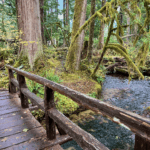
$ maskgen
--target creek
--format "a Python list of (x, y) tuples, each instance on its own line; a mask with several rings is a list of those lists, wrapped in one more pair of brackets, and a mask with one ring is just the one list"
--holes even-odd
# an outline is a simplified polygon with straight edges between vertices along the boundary
[[(106, 78), (103, 84), (101, 97), (103, 101), (116, 106), (136, 113), (140, 115), (144, 115), (143, 114), (144, 109), (150, 106), (150, 81), (142, 80), (134, 80), (132, 79), (128, 85), (128, 79), (127, 77), (115, 76), (106, 75)], [(135, 135), (129, 130), (117, 124), (112, 122), (106, 118), (99, 115), (100, 116), (95, 116), (95, 120), (89, 122), (85, 122), (82, 124), (78, 124), (80, 127), (91, 134), (102, 143), (111, 150), (133, 150), (134, 148), (134, 143)], [(75, 141), (69, 141), (61, 146), (65, 149), (71, 150), (75, 149), (78, 150), (82, 150)]]

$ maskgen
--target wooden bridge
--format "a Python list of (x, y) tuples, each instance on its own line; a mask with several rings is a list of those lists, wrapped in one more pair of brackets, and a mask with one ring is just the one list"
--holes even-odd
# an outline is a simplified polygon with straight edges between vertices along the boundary
[[(72, 122), (60, 112), (56, 108), (54, 102), (54, 90), (70, 98), (76, 102), (96, 112), (100, 111), (103, 115), (107, 116), (111, 120), (119, 124), (123, 124), (128, 129), (135, 133), (135, 143), (134, 150), (150, 150), (150, 119), (141, 116), (106, 103), (90, 97), (69, 88), (36, 75), (11, 67), (13, 66), (5, 65), (8, 69), (9, 73), (9, 91), (0, 91), (0, 149), (11, 150), (37, 150), (41, 149), (48, 150), (60, 150), (63, 148), (59, 145), (71, 140), (75, 140), (82, 149), (87, 150), (109, 150), (101, 143), (90, 134), (86, 132)], [(33, 93), (30, 92), (26, 86), (25, 77), (36, 82), (45, 86), (44, 100), (38, 97)], [(46, 125), (46, 130), (42, 127), (40, 123), (34, 118), (30, 112), (30, 111), (35, 109), (41, 109), (45, 111)], [(28, 98), (32, 101), (33, 106), (28, 105)], [(17, 72), (17, 80), (14, 78), (13, 71)], [(20, 97), (19, 99), (16, 88), (20, 91)]]

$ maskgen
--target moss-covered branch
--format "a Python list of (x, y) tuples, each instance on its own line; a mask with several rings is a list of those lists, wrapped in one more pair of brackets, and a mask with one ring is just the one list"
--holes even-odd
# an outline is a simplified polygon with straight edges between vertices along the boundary
[(129, 67), (131, 67), (137, 72), (140, 77), (140, 78), (144, 79), (144, 77), (137, 67), (130, 58), (123, 50), (116, 46), (113, 46), (111, 43), (109, 46), (109, 43), (107, 47), (106, 45), (106, 49), (110, 49), (114, 50), (119, 53), (123, 56), (124, 56), (126, 60), (128, 63)]
[(122, 39), (118, 34), (112, 33), (110, 34), (116, 36), (118, 42), (122, 45), (123, 44), (123, 40)]
[(111, 33), (112, 30), (115, 17), (113, 17), (113, 18), (110, 25), (107, 38), (104, 46), (103, 49), (101, 56), (98, 63), (91, 76), (94, 77), (99, 67), (104, 55), (105, 54), (107, 49), (106, 50), (106, 46), (107, 46), (110, 39)]

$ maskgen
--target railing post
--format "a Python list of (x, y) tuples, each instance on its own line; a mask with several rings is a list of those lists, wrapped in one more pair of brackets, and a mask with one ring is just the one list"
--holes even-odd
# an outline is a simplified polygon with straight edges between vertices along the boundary
[(11, 69), (8, 69), (9, 79), (9, 92), (12, 93), (16, 93), (16, 88), (14, 84), (13, 86), (13, 83), (11, 81), (12, 77), (13, 79), (14, 77), (13, 73)]
[(49, 117), (48, 114), (47, 110), (48, 110), (55, 107), (54, 98), (54, 91), (46, 86), (45, 87), (44, 100), (45, 112), (46, 124), (46, 128), (47, 138), (50, 140), (56, 139), (56, 133), (55, 124), (54, 120)]
[(20, 94), (21, 104), (22, 108), (28, 108), (29, 107), (28, 104), (28, 98), (21, 92), (21, 88), (27, 88), (26, 84), (25, 77), (19, 74), (17, 74), (17, 78), (19, 85), (20, 90)]
[(150, 150), (150, 142), (144, 138), (143, 138), (140, 136), (136, 134), (135, 135), (135, 141), (134, 150)]

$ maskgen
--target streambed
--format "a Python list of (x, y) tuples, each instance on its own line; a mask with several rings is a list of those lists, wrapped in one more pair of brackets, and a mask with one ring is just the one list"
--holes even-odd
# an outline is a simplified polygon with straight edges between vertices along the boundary
[[(101, 97), (104, 101), (116, 106), (136, 113), (140, 115), (144, 115), (143, 114), (144, 109), (150, 106), (150, 81), (142, 80), (132, 80), (128, 85), (128, 79), (127, 77), (123, 77), (106, 75), (106, 78), (103, 84), (102, 91), (102, 95)], [(84, 123), (85, 124), (79, 124), (80, 127), (91, 134), (111, 150), (133, 150), (134, 148), (134, 139), (135, 137), (133, 133), (127, 129), (117, 124), (112, 122), (106, 118), (101, 116), (95, 116), (96, 119), (92, 121)], [(81, 150), (83, 149), (79, 147), (75, 141), (69, 141), (61, 146), (65, 149), (71, 150), (75, 149), (77, 150)]]

